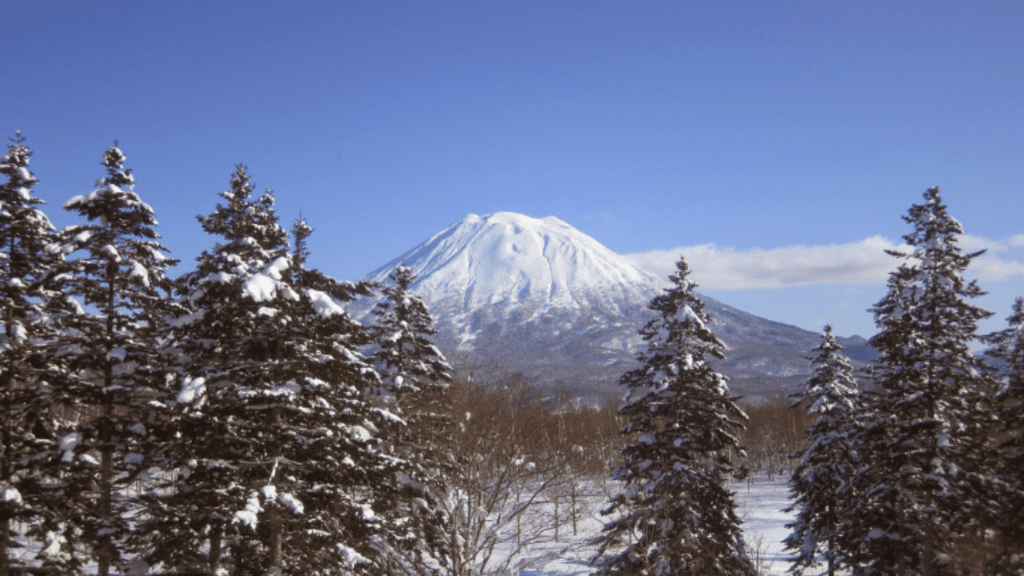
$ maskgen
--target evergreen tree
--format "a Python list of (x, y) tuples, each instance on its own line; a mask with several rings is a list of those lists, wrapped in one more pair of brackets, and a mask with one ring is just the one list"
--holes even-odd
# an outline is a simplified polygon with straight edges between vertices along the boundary
[(426, 304), (409, 289), (417, 277), (410, 268), (400, 264), (389, 276), (381, 291), (382, 298), (373, 311), (373, 352), (369, 359), (382, 375), (381, 395), (385, 406), (390, 406), (406, 421), (392, 427), (396, 451), (411, 464), (408, 476), (397, 479), (406, 496), (400, 503), (410, 521), (405, 541), (395, 542), (390, 560), (406, 573), (421, 573), (415, 569), (430, 566), (421, 557), (434, 559), (436, 565), (444, 565), (448, 558), (444, 535), (446, 521), (433, 496), (444, 493), (444, 473), (455, 464), (443, 448), (449, 444), (446, 436), (452, 429), (447, 394), (451, 379), (451, 367), (430, 339), (437, 334)]
[(821, 342), (814, 350), (813, 375), (795, 395), (794, 408), (805, 407), (809, 414), (818, 414), (815, 423), (804, 432), (810, 447), (792, 454), (801, 460), (793, 472), (790, 482), (792, 504), (786, 511), (797, 511), (795, 522), (787, 525), (792, 531), (785, 541), (787, 549), (795, 551), (790, 571), (798, 576), (818, 564), (819, 555), (824, 555), (829, 576), (833, 576), (844, 558), (835, 544), (841, 513), (844, 508), (841, 496), (844, 486), (852, 478), (856, 465), (849, 438), (859, 408), (857, 386), (850, 361), (841, 353), (842, 348), (833, 334), (831, 325), (826, 325)]
[[(354, 414), (376, 435), (367, 450), (359, 445), (342, 446), (334, 456), (321, 464), (320, 477), (312, 478), (310, 498), (318, 498), (322, 505), (317, 506), (317, 522), (326, 528), (331, 527), (331, 537), (305, 542), (295, 541), (296, 561), (292, 565), (310, 573), (335, 573), (324, 570), (323, 566), (343, 566), (351, 563), (347, 553), (341, 554), (336, 544), (339, 540), (351, 550), (357, 550), (368, 560), (353, 570), (344, 569), (346, 574), (361, 571), (379, 574), (388, 567), (392, 551), (401, 549), (415, 565), (405, 565), (406, 573), (423, 573), (427, 571), (410, 569), (422, 567), (423, 559), (417, 554), (429, 550), (425, 543), (423, 521), (425, 506), (410, 507), (404, 484), (395, 480), (414, 476), (416, 469), (409, 460), (410, 454), (395, 449), (394, 429), (402, 420), (387, 409), (374, 407), (367, 399), (370, 390), (380, 387), (380, 376), (368, 368), (353, 351), (366, 346), (373, 333), (355, 322), (335, 304), (348, 303), (356, 297), (371, 295), (371, 284), (340, 282), (306, 265), (307, 255), (306, 240), (313, 231), (303, 219), (293, 225), (295, 283), (310, 300), (306, 325), (317, 328), (310, 336), (314, 345), (323, 345), (325, 352), (336, 355), (332, 378), (321, 375), (325, 381), (349, 383), (336, 398), (347, 407), (339, 412), (322, 412), (322, 427), (346, 415), (359, 426)], [(334, 463), (347, 457), (367, 471), (355, 473), (346, 466), (340, 471)], [(321, 495), (319, 487), (333, 479), (337, 484), (334, 495)], [(366, 522), (365, 512), (368, 508), (374, 512), (373, 523)], [(327, 449), (322, 445), (313, 448), (321, 452)], [(417, 493), (419, 503), (424, 503), (423, 495)]]
[(371, 361), (380, 369), (384, 382), (385, 393), (394, 397), (396, 405), (401, 409), (403, 396), (407, 394), (419, 395), (429, 388), (434, 388), (433, 393), (444, 390), (451, 379), (451, 367), (430, 339), (438, 333), (433, 327), (433, 321), (424, 302), (409, 290), (416, 277), (411, 268), (400, 264), (388, 277), (388, 283), (381, 288), (382, 299), (373, 310), (376, 349), (371, 356)]
[(146, 449), (148, 403), (164, 378), (157, 344), (171, 310), (170, 297), (171, 284), (164, 272), (176, 262), (165, 255), (166, 249), (159, 243), (154, 212), (135, 192), (132, 170), (124, 168), (125, 157), (116, 144), (104, 152), (103, 162), (107, 172), (89, 195), (77, 196), (65, 203), (65, 209), (85, 217), (89, 223), (66, 228), (67, 250), (82, 255), (68, 260), (64, 271), (70, 278), (68, 292), (85, 304), (84, 312), (66, 317), (59, 343), (66, 354), (69, 376), (61, 385), (62, 401), (78, 410), (79, 425), (63, 438), (61, 460), (68, 486), (64, 495), (68, 512), (84, 531), (87, 543), (96, 551), (97, 575), (106, 576), (113, 566), (123, 564), (124, 541), (129, 528), (125, 488), (141, 469)]
[(746, 416), (736, 405), (728, 389), (726, 377), (712, 369), (709, 360), (723, 360), (725, 345), (711, 333), (703, 303), (693, 291), (696, 286), (687, 279), (690, 269), (682, 258), (666, 292), (653, 298), (648, 307), (658, 314), (639, 331), (648, 347), (637, 356), (642, 366), (623, 375), (619, 382), (630, 390), (630, 398), (619, 413), (629, 418), (621, 433), (637, 437), (635, 442), (623, 449), (625, 462), (612, 476), (625, 484), (624, 491), (614, 497), (602, 514), (618, 514), (606, 524), (596, 559), (600, 574), (690, 575), (742, 575), (754, 572), (746, 554), (732, 493), (725, 484), (731, 469), (730, 457), (740, 448), (735, 433)]
[(880, 332), (869, 341), (881, 354), (870, 373), (878, 390), (856, 439), (864, 464), (855, 476), (856, 506), (844, 520), (842, 546), (853, 553), (851, 567), (861, 574), (926, 575), (952, 573), (961, 568), (954, 548), (959, 537), (979, 527), (971, 525), (983, 517), (990, 498), (987, 488), (995, 460), (990, 438), (993, 416), (989, 395), (996, 385), (990, 369), (969, 350), (979, 321), (991, 314), (967, 301), (983, 294), (975, 282), (964, 282), (963, 273), (977, 253), (967, 254), (957, 245), (963, 227), (949, 215), (936, 187), (925, 191), (925, 203), (912, 205), (905, 219), (914, 229), (903, 238), (913, 253), (889, 252), (905, 261), (890, 275), (887, 294), (873, 309)]
[(0, 171), (7, 179), (0, 186), (0, 333), (0, 455), (0, 576), (10, 575), (18, 543), (14, 540), (13, 523), (43, 529), (41, 519), (57, 508), (56, 495), (48, 487), (51, 483), (39, 465), (41, 456), (53, 451), (56, 418), (51, 409), (53, 387), (47, 382), (59, 369), (58, 363), (46, 361), (40, 353), (56, 336), (55, 325), (49, 320), (65, 311), (68, 304), (53, 277), (62, 260), (55, 229), (39, 207), (44, 202), (32, 195), (32, 188), (38, 181), (29, 169), (31, 152), (18, 132), (0, 161)]
[(273, 209), (274, 197), (269, 191), (254, 200), (247, 170), (239, 165), (213, 214), (198, 217), (204, 230), (224, 240), (199, 256), (195, 269), (180, 278), (179, 289), (191, 312), (177, 321), (172, 332), (182, 358), (181, 377), (168, 392), (168, 424), (162, 431), (166, 444), (160, 456), (166, 482), (147, 496), (149, 518), (142, 532), (151, 535), (149, 561), (177, 569), (188, 567), (210, 573), (261, 574), (268, 572), (316, 574), (369, 573), (375, 569), (376, 542), (387, 532), (391, 519), (380, 512), (394, 509), (388, 487), (404, 463), (389, 455), (378, 433), (390, 415), (367, 404), (362, 395), (377, 382), (376, 372), (354, 351), (367, 340), (339, 305), (338, 298), (350, 293), (353, 287), (295, 265), (305, 260), (304, 242), (298, 254), (289, 254), (287, 236)]
[(1014, 303), (1007, 328), (986, 336), (985, 340), (992, 345), (989, 354), (1003, 361), (1003, 380), (998, 396), (1001, 402), (998, 410), (1006, 437), (1000, 448), (1001, 453), (998, 475), (1004, 496), (998, 500), (998, 509), (993, 511), (994, 524), (999, 528), (1004, 548), (994, 566), (990, 567), (991, 573), (997, 576), (1024, 576), (1024, 527), (1019, 520), (1024, 517), (1024, 298), (1017, 298)]

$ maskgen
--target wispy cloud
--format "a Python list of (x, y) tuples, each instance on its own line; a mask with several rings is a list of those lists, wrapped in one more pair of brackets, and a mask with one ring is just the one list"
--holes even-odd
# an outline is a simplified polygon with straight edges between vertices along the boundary
[[(826, 245), (798, 245), (766, 249), (740, 249), (707, 244), (626, 255), (634, 265), (664, 278), (672, 272), (680, 255), (685, 256), (693, 271), (693, 279), (704, 289), (727, 290), (733, 289), (772, 288), (811, 284), (850, 283), (875, 284), (885, 283), (889, 274), (901, 262), (884, 251), (907, 248), (881, 236), (873, 236), (857, 242)], [(1002, 241), (964, 235), (960, 244), (967, 251), (988, 250), (974, 261), (967, 275), (980, 280), (1001, 280), (1024, 273), (1024, 239), (1018, 236)]]
[(995, 281), (1007, 280), (1012, 277), (1019, 276), (1024, 276), (1024, 257), (1017, 260), (1005, 259), (988, 254), (978, 257), (972, 264), (972, 266), (968, 273), (969, 278), (976, 278), (982, 281), (988, 280)]

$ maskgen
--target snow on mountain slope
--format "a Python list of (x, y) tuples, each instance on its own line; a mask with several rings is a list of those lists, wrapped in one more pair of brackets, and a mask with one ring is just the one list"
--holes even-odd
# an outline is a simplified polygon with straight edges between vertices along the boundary
[[(506, 211), (483, 216), (469, 215), (367, 276), (368, 280), (383, 282), (399, 263), (411, 267), (419, 278), (410, 288), (427, 303), (439, 331), (438, 343), (448, 356), (470, 354), (476, 359), (492, 359), (509, 371), (520, 372), (543, 383), (577, 390), (593, 398), (619, 395), (614, 383), (624, 371), (635, 365), (635, 354), (643, 343), (637, 333), (651, 315), (646, 304), (669, 282), (633, 266), (626, 257), (618, 255), (556, 217), (534, 218)], [(733, 381), (733, 390), (745, 393), (776, 393), (795, 384), (810, 372), (805, 356), (819, 342), (816, 334), (756, 317), (705, 297), (714, 332), (730, 347), (729, 360), (720, 367)], [(366, 320), (372, 303), (364, 302), (352, 308), (354, 316)], [(859, 345), (863, 342), (843, 341), (844, 345)]]
[(539, 301), (550, 307), (571, 308), (595, 304), (594, 300), (607, 301), (648, 292), (658, 281), (648, 273), (642, 272), (593, 239), (554, 217), (539, 219), (508, 212), (500, 212), (483, 216), (469, 215), (370, 275), (370, 279), (382, 279), (401, 262), (416, 269), (419, 276), (418, 291), (435, 299), (457, 293), (463, 296), (463, 312), (485, 305)]
[(634, 308), (637, 302), (646, 303), (657, 290), (660, 283), (655, 277), (639, 270), (593, 239), (554, 217), (539, 219), (508, 212), (501, 212), (483, 216), (469, 215), (448, 227), (427, 241), (369, 275), (368, 279), (382, 281), (400, 263), (410, 266), (419, 276), (412, 288), (428, 303), (435, 317), (458, 326), (462, 342), (470, 341), (481, 327), (481, 320), (529, 322), (551, 314), (568, 313), (576, 324), (592, 325), (594, 321), (622, 315), (625, 308)]

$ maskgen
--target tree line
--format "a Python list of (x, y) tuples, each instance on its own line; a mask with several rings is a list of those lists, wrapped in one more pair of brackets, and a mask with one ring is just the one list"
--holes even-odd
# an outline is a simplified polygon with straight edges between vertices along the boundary
[[(63, 204), (85, 222), (57, 231), (41, 209), (29, 163), (32, 153), (18, 134), (0, 163), (0, 287), (3, 315), (0, 342), (0, 574), (448, 574), (466, 576), (507, 572), (532, 543), (573, 531), (598, 486), (608, 521), (595, 543), (594, 570), (600, 574), (754, 574), (727, 480), (753, 471), (792, 475), (791, 573), (844, 570), (857, 575), (1022, 574), (1024, 498), (1024, 301), (1017, 299), (1007, 329), (984, 337), (1000, 368), (971, 352), (979, 321), (991, 314), (969, 303), (982, 289), (962, 277), (974, 256), (956, 243), (963, 232), (933, 187), (904, 217), (912, 228), (885, 297), (873, 308), (879, 331), (870, 341), (881, 355), (865, 374), (855, 374), (828, 326), (813, 354), (813, 375), (793, 397), (790, 411), (773, 406), (742, 409), (713, 363), (726, 357), (682, 258), (668, 288), (649, 303), (656, 316), (639, 330), (645, 344), (637, 367), (619, 379), (629, 395), (621, 408), (571, 410), (540, 395), (523, 378), (454, 370), (430, 340), (435, 334), (428, 309), (410, 290), (415, 272), (399, 265), (384, 286), (338, 281), (308, 266), (311, 224), (299, 218), (288, 231), (279, 223), (271, 190), (257, 195), (245, 165), (237, 166), (213, 211), (197, 220), (216, 240), (180, 278), (166, 276), (175, 262), (160, 243), (154, 212), (135, 191), (135, 178), (116, 142), (103, 155), (104, 172), (92, 190)], [(378, 299), (370, 324), (357, 323), (342, 309), (345, 302), (372, 296)]]
[[(965, 281), (964, 271), (981, 252), (967, 253), (957, 244), (964, 229), (948, 212), (937, 188), (930, 188), (903, 218), (913, 229), (903, 237), (910, 252), (891, 251), (901, 263), (889, 277), (887, 294), (872, 308), (879, 331), (869, 342), (881, 355), (862, 375), (874, 385), (870, 390), (858, 389), (855, 375), (827, 326), (813, 361), (814, 375), (796, 396), (799, 405), (817, 417), (806, 433), (810, 446), (795, 455), (800, 460), (791, 477), (793, 509), (798, 513), (786, 545), (794, 552), (792, 573), (805, 574), (822, 561), (829, 576), (842, 569), (856, 575), (919, 574), (923, 575), (974, 574), (1013, 575), (1024, 573), (1024, 535), (1021, 531), (1024, 496), (1022, 403), (1024, 386), (1024, 300), (1017, 298), (1006, 329), (988, 335), (977, 334), (978, 322), (992, 315), (969, 302), (984, 293), (975, 281)], [(988, 344), (988, 355), (1002, 366), (972, 351), (972, 343)]]
[[(792, 574), (845, 572), (860, 576), (1024, 574), (1024, 467), (1024, 299), (1016, 300), (1007, 329), (988, 335), (977, 334), (978, 322), (992, 314), (969, 302), (984, 293), (976, 282), (964, 279), (966, 268), (981, 252), (967, 253), (958, 245), (963, 226), (949, 214), (937, 188), (930, 188), (903, 218), (913, 229), (903, 237), (909, 252), (890, 251), (901, 263), (888, 279), (886, 295), (872, 308), (879, 331), (870, 341), (880, 357), (860, 375), (872, 384), (863, 388), (828, 325), (813, 356), (813, 376), (793, 395), (793, 407), (812, 417), (790, 478), (792, 522), (787, 540)], [(732, 496), (722, 488), (735, 466), (728, 456), (744, 450), (739, 439), (746, 417), (709, 361), (724, 358), (724, 346), (713, 334), (683, 259), (670, 279), (674, 284), (649, 304), (657, 316), (640, 330), (647, 347), (639, 356), (642, 366), (619, 379), (632, 393), (619, 412), (629, 419), (622, 432), (635, 435), (623, 452), (626, 461), (612, 474), (624, 485), (605, 511), (614, 517), (606, 525), (595, 561), (599, 574), (753, 574), (756, 569), (743, 542)], [(999, 369), (970, 348), (979, 340), (990, 345), (989, 354), (1003, 363)]]
[[(217, 239), (179, 279), (167, 278), (175, 262), (160, 243), (153, 211), (135, 191), (135, 178), (116, 143), (103, 153), (103, 174), (91, 192), (68, 199), (63, 208), (82, 217), (83, 223), (55, 230), (32, 191), (37, 181), (29, 168), (31, 153), (19, 133), (0, 162), (0, 270), (3, 316), (0, 340), (0, 407), (3, 411), (0, 462), (0, 573), (101, 574), (161, 570), (174, 574), (375, 573), (385, 566), (423, 566), (427, 572), (444, 569), (448, 560), (437, 499), (427, 490), (426, 476), (436, 461), (416, 444), (427, 434), (401, 432), (413, 421), (423, 430), (442, 417), (430, 405), (450, 380), (450, 367), (430, 341), (429, 317), (421, 301), (405, 296), (412, 272), (399, 267), (382, 293), (371, 327), (353, 321), (341, 305), (372, 292), (373, 285), (338, 281), (307, 265), (310, 224), (298, 219), (288, 233), (277, 219), (272, 191), (257, 195), (245, 166), (238, 165), (212, 213), (197, 217), (203, 230)], [(416, 411), (402, 411), (414, 396)]]

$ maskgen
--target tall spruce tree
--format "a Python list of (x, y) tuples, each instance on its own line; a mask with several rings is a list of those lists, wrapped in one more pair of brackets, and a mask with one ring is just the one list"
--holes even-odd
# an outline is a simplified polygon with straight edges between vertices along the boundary
[(795, 401), (793, 408), (802, 408), (818, 417), (804, 434), (810, 446), (792, 456), (800, 459), (791, 476), (790, 485), (792, 504), (786, 511), (796, 513), (795, 521), (787, 525), (793, 532), (785, 539), (786, 549), (794, 551), (790, 572), (798, 576), (819, 564), (819, 557), (824, 555), (828, 576), (833, 576), (842, 563), (843, 556), (836, 543), (837, 532), (844, 507), (841, 497), (856, 468), (855, 454), (850, 439), (859, 405), (857, 386), (850, 361), (841, 353), (842, 349), (832, 332), (832, 326), (827, 324), (821, 336), (821, 343), (814, 349), (813, 374), (802, 389), (792, 396)]
[[(314, 345), (322, 345), (327, 352), (335, 355), (333, 378), (320, 377), (327, 381), (345, 383), (335, 400), (347, 407), (339, 413), (359, 425), (352, 415), (361, 415), (362, 421), (376, 436), (365, 450), (358, 445), (344, 446), (321, 464), (320, 477), (311, 478), (312, 501), (317, 502), (317, 523), (332, 528), (331, 537), (305, 542), (296, 541), (295, 549), (302, 552), (293, 565), (313, 574), (330, 574), (323, 566), (346, 566), (353, 559), (339, 553), (338, 542), (360, 552), (367, 560), (354, 569), (344, 568), (345, 572), (393, 573), (392, 553), (400, 549), (409, 561), (396, 573), (419, 574), (430, 572), (425, 567), (429, 561), (422, 553), (437, 552), (429, 547), (430, 525), (424, 526), (424, 511), (430, 511), (420, 493), (415, 495), (423, 506), (409, 507), (411, 499), (400, 479), (415, 476), (417, 469), (406, 452), (396, 450), (396, 425), (402, 421), (387, 408), (376, 407), (368, 400), (369, 392), (380, 387), (380, 376), (368, 368), (353, 351), (365, 347), (373, 337), (372, 331), (356, 323), (336, 305), (371, 294), (372, 284), (340, 282), (307, 265), (306, 240), (314, 230), (302, 218), (293, 225), (295, 245), (294, 281), (309, 300), (307, 325), (318, 328), (311, 336)], [(335, 462), (346, 457), (368, 470), (354, 475), (347, 465), (340, 470)], [(321, 495), (319, 486), (324, 486), (329, 478), (338, 482), (333, 494)], [(374, 521), (359, 529), (359, 517), (367, 510), (373, 510)], [(338, 412), (322, 412), (323, 426), (341, 417)], [(324, 452), (326, 439), (315, 450)], [(444, 555), (432, 554), (432, 558), (444, 561)]]
[(49, 381), (59, 373), (59, 363), (40, 354), (57, 335), (56, 326), (52, 320), (66, 312), (69, 303), (53, 278), (63, 257), (55, 229), (40, 207), (43, 201), (31, 193), (37, 180), (29, 169), (31, 152), (18, 132), (0, 160), (0, 173), (7, 178), (0, 186), (0, 336), (0, 494), (0, 576), (8, 576), (22, 554), (16, 554), (15, 523), (30, 527), (37, 537), (45, 539), (45, 518), (53, 519), (50, 513), (59, 508), (59, 492), (50, 489), (52, 479), (39, 465), (43, 456), (53, 451), (57, 416), (52, 412), (54, 390)]
[(957, 540), (978, 528), (975, 522), (983, 517), (991, 496), (988, 489), (994, 463), (991, 431), (994, 420), (990, 395), (996, 384), (989, 367), (970, 352), (978, 321), (991, 315), (968, 301), (983, 294), (975, 282), (965, 282), (963, 274), (977, 253), (965, 253), (957, 243), (963, 227), (949, 215), (937, 188), (926, 190), (923, 203), (913, 205), (904, 219), (914, 230), (903, 237), (912, 253), (889, 252), (904, 261), (890, 276), (887, 294), (873, 309), (880, 332), (869, 341), (880, 353), (870, 372), (878, 392), (865, 413), (865, 421), (857, 435), (857, 448), (863, 455), (863, 465), (855, 476), (856, 506), (844, 518), (842, 545), (852, 553), (851, 566), (855, 573), (872, 575), (951, 574), (964, 569), (965, 558), (957, 553)]
[(619, 411), (629, 419), (621, 432), (637, 439), (622, 450), (626, 461), (612, 476), (624, 484), (624, 491), (614, 497), (602, 514), (616, 515), (604, 528), (596, 561), (599, 575), (751, 575), (754, 569), (746, 554), (732, 493), (726, 484), (732, 466), (729, 458), (741, 450), (735, 433), (747, 416), (737, 407), (729, 391), (726, 377), (711, 368), (710, 359), (724, 360), (725, 345), (712, 334), (702, 300), (694, 293), (695, 285), (687, 279), (690, 269), (682, 258), (670, 278), (672, 286), (652, 300), (648, 307), (658, 315), (639, 331), (648, 347), (637, 356), (642, 366), (623, 375), (619, 383), (629, 389), (631, 398)]
[[(446, 519), (439, 509), (434, 496), (444, 492), (444, 473), (455, 464), (443, 448), (452, 429), (447, 393), (451, 382), (451, 366), (430, 339), (437, 334), (426, 304), (409, 289), (417, 278), (411, 268), (400, 264), (390, 275), (381, 289), (381, 299), (373, 311), (371, 362), (382, 375), (381, 399), (405, 420), (393, 426), (394, 445), (400, 456), (411, 464), (408, 475), (398, 479), (405, 497), (399, 503), (409, 521), (406, 540), (395, 542), (388, 560), (397, 572), (416, 574), (432, 572), (429, 566), (445, 566), (448, 560), (448, 549), (443, 544)], [(435, 562), (425, 562), (421, 558), (430, 558)]]
[(991, 346), (988, 353), (1003, 362), (1002, 381), (998, 396), (1001, 402), (998, 408), (1005, 436), (1000, 448), (1000, 462), (998, 472), (1001, 493), (1005, 495), (998, 499), (998, 506), (992, 517), (996, 519), (994, 523), (1001, 533), (1002, 549), (998, 557), (988, 571), (995, 576), (1024, 576), (1024, 527), (1020, 520), (1024, 515), (1024, 298), (1017, 298), (1013, 305), (1011, 315), (1007, 318), (1008, 328), (984, 337)]
[(65, 500), (69, 512), (84, 531), (85, 541), (95, 552), (98, 576), (106, 576), (114, 566), (123, 565), (129, 503), (125, 488), (143, 467), (147, 429), (148, 404), (161, 384), (164, 369), (157, 345), (171, 313), (171, 284), (164, 272), (177, 261), (165, 256), (166, 249), (159, 243), (154, 212), (135, 192), (132, 171), (124, 167), (125, 156), (116, 144), (104, 152), (102, 164), (108, 173), (96, 181), (96, 190), (68, 201), (63, 208), (85, 217), (89, 223), (66, 228), (67, 251), (73, 251), (63, 270), (70, 278), (67, 291), (85, 305), (83, 313), (65, 317), (60, 342), (69, 368), (68, 378), (61, 383), (62, 401), (78, 410), (79, 425), (63, 437), (61, 460), (66, 483)]
[(388, 488), (403, 462), (388, 454), (378, 433), (390, 415), (367, 404), (362, 395), (378, 381), (375, 371), (355, 351), (366, 339), (338, 303), (352, 287), (298, 266), (273, 209), (274, 199), (270, 192), (252, 199), (253, 186), (244, 167), (239, 165), (213, 214), (198, 217), (204, 231), (222, 238), (214, 249), (202, 252), (193, 271), (180, 278), (180, 293), (192, 311), (177, 321), (172, 333), (181, 355), (181, 377), (170, 390), (168, 425), (162, 432), (166, 444), (160, 456), (168, 483), (149, 493), (148, 502), (149, 561), (177, 569), (192, 568), (209, 573), (262, 574), (269, 572), (316, 574), (373, 573), (377, 543), (393, 520), (380, 512), (393, 509)]

